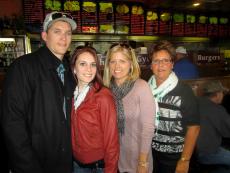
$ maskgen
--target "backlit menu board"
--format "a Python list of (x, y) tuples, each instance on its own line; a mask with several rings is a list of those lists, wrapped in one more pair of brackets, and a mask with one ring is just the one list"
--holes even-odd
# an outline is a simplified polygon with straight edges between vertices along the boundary
[(186, 15), (185, 19), (184, 32), (185, 30), (184, 35), (187, 36), (195, 36), (196, 34), (196, 16), (192, 14), (186, 14), (185, 17)]
[(219, 37), (226, 37), (230, 35), (230, 27), (227, 25), (219, 24)]
[(97, 10), (97, 6), (96, 2), (92, 1), (83, 1), (82, 4), (82, 15), (81, 13), (82, 21), (82, 33), (97, 33), (98, 31), (98, 23)]
[(132, 5), (131, 8), (131, 21), (130, 25), (131, 29), (130, 33), (134, 35), (144, 35), (144, 10), (142, 5)]
[(52, 11), (61, 11), (62, 9), (62, 8), (61, 5), (62, 7), (61, 0), (54, 0), (56, 1), (50, 0), (44, 0), (44, 4), (45, 10)]
[(200, 36), (203, 37), (207, 36), (207, 17), (203, 15), (199, 16), (198, 18), (196, 32), (196, 36)]
[(54, 1), (50, 0), (46, 0), (42, 1), (44, 2), (44, 12), (45, 14), (44, 19), (45, 17), (48, 13), (50, 13), (54, 11), (62, 11), (62, 5), (61, 0), (56, 0)]
[(207, 27), (208, 32), (208, 36), (211, 37), (217, 37), (218, 35), (218, 28), (219, 30), (218, 25), (218, 18), (216, 17), (209, 17), (208, 20), (208, 27), (207, 25), (208, 29)]
[(113, 4), (110, 2), (99, 2), (99, 32), (102, 33), (114, 33), (114, 21)]
[(146, 14), (145, 29), (145, 35), (154, 35), (158, 34), (158, 15), (156, 11), (148, 10), (147, 10)]
[(130, 8), (128, 4), (122, 3), (120, 3), (115, 5), (115, 33), (120, 34), (129, 34), (130, 30)]
[(43, 18), (44, 20), (43, 11), (43, 5), (42, 0), (24, 0), (24, 6), (23, 4), (24, 10), (24, 19), (25, 25), (27, 30), (31, 32), (41, 32), (42, 28)]
[(225, 37), (230, 35), (230, 34), (229, 31), (230, 33), (229, 19), (226, 17), (220, 17), (219, 20), (219, 37)]
[(64, 3), (64, 12), (65, 12), (71, 15), (77, 24), (77, 28), (74, 32), (73, 30), (73, 33), (80, 33), (81, 31), (81, 24), (80, 9), (80, 2), (75, 0), (66, 0)]
[(171, 19), (171, 14), (168, 12), (162, 12), (160, 13), (159, 28), (159, 34), (166, 35), (170, 35), (171, 33), (171, 28), (172, 24)]
[(184, 14), (182, 13), (174, 13), (173, 16), (172, 32), (172, 35), (175, 36), (184, 36)]

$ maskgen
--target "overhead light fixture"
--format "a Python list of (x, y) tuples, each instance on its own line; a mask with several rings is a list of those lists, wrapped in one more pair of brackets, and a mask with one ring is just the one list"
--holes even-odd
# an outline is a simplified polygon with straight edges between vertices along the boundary
[(193, 6), (196, 7), (200, 5), (200, 3), (196, 2), (198, 3), (193, 3)]
[(13, 38), (0, 38), (0, 42), (14, 42), (16, 40)]

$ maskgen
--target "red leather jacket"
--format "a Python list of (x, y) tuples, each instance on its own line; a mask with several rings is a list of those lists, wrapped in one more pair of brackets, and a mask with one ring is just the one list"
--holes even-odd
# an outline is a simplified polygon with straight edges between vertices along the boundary
[(73, 154), (75, 158), (79, 161), (83, 163), (91, 163), (104, 158), (105, 166), (104, 173), (117, 173), (118, 162), (119, 156), (119, 138), (117, 126), (117, 122), (115, 104), (114, 99), (111, 92), (107, 88), (103, 87), (100, 91), (97, 92), (95, 86), (92, 86), (86, 96), (84, 100), (79, 107), (75, 110), (73, 106), (71, 117), (71, 124), (72, 140)]

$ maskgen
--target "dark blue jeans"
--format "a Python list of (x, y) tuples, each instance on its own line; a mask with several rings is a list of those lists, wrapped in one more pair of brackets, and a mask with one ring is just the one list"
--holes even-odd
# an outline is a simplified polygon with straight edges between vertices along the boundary
[(97, 168), (93, 169), (89, 168), (83, 168), (79, 166), (75, 161), (74, 163), (74, 172), (72, 173), (103, 173), (104, 171), (103, 170), (105, 169), (101, 168)]
[(218, 148), (217, 152), (209, 154), (198, 153), (198, 161), (203, 164), (208, 164), (206, 165), (210, 164), (221, 165), (227, 165), (215, 171), (217, 173), (229, 173), (230, 171), (230, 151), (226, 149), (222, 148), (224, 147), (219, 147), (221, 148)]

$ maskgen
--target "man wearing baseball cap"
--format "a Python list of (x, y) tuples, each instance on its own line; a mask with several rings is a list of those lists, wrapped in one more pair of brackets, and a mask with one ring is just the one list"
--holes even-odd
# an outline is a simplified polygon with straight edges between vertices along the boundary
[(200, 133), (197, 142), (197, 148), (198, 160), (200, 163), (209, 165), (210, 164), (221, 165), (225, 165), (225, 167), (220, 167), (214, 172), (230, 172), (230, 150), (225, 148), (221, 146), (222, 138), (230, 138), (230, 116), (222, 105), (220, 105), (223, 99), (224, 93), (228, 92), (228, 89), (223, 86), (220, 81), (209, 81), (204, 84), (203, 89), (203, 97), (198, 98), (200, 118)]
[(10, 167), (12, 173), (72, 173), (72, 159), (71, 144), (70, 123), (71, 99), (75, 84), (70, 70), (64, 56), (71, 43), (72, 35), (72, 31), (76, 29), (76, 23), (69, 14), (58, 12), (52, 12), (47, 15), (44, 21), (41, 35), (45, 45), (34, 52), (18, 58), (12, 63), (6, 75), (2, 95), (2, 119), (1, 124), (5, 138), (5, 142), (8, 148)]
[(188, 59), (187, 54), (187, 50), (182, 46), (180, 46), (176, 48), (176, 59), (173, 70), (175, 72), (179, 79), (193, 79), (198, 78), (198, 70), (196, 66)]

